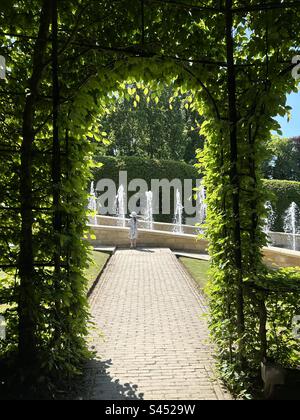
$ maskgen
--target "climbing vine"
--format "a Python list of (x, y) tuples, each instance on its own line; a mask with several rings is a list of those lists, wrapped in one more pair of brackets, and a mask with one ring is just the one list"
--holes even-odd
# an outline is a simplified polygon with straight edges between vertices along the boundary
[(263, 263), (261, 250), (266, 241), (262, 228), (265, 211), (265, 193), (260, 170), (270, 132), (279, 128), (274, 118), (278, 113), (286, 113), (285, 94), (296, 90), (297, 83), (291, 76), (291, 60), (299, 45), (300, 11), (297, 4), (286, 1), (265, 2), (232, 0), (199, 2), (170, 2), (146, 0), (140, 8), (140, 1), (96, 2), (89, 0), (61, 2), (36, 0), (32, 2), (11, 2), (1, 13), (1, 54), (7, 56), (8, 68), (7, 80), (1, 83), (1, 114), (3, 161), (0, 172), (3, 189), (0, 194), (1, 212), (0, 258), (1, 274), (0, 296), (7, 322), (7, 340), (0, 345), (2, 358), (16, 356), (21, 376), (29, 383), (49, 383), (49, 379), (76, 373), (87, 356), (88, 309), (83, 271), (88, 260), (88, 247), (84, 239), (86, 232), (87, 187), (92, 165), (93, 141), (105, 142), (105, 134), (99, 134), (96, 122), (99, 114), (107, 113), (113, 100), (112, 92), (124, 90), (124, 83), (147, 83), (153, 92), (160, 90), (160, 81), (169, 82), (183, 94), (192, 91), (193, 97), (189, 106), (205, 118), (201, 132), (207, 139), (204, 152), (198, 155), (199, 164), (205, 175), (208, 209), (207, 232), (212, 260), (210, 294), (211, 332), (218, 347), (223, 376), (232, 384), (238, 376), (249, 376), (258, 369), (260, 357), (267, 351), (262, 327), (259, 344), (253, 347), (253, 332), (259, 328), (257, 307), (264, 311), (260, 292), (253, 286), (269, 275)]
[[(204, 152), (199, 154), (200, 166), (204, 171), (207, 190), (208, 213), (207, 232), (212, 260), (210, 296), (211, 317), (210, 324), (212, 333), (220, 351), (220, 364), (222, 373), (227, 382), (239, 393), (249, 386), (250, 378), (257, 377), (260, 362), (264, 356), (270, 356), (266, 347), (268, 343), (255, 340), (254, 331), (259, 332), (259, 308), (261, 304), (261, 297), (257, 297), (257, 291), (250, 287), (267, 276), (267, 270), (263, 263), (261, 250), (267, 239), (263, 233), (264, 207), (267, 195), (261, 177), (261, 165), (266, 152), (265, 147), (271, 131), (278, 128), (277, 122), (272, 118), (285, 106), (285, 93), (295, 89), (294, 81), (286, 71), (283, 62), (288, 60), (288, 45), (293, 46), (293, 40), (288, 36), (279, 47), (276, 31), (284, 33), (285, 19), (293, 13), (287, 9), (283, 14), (273, 10), (253, 16), (235, 16), (234, 58), (235, 64), (228, 72), (232, 71), (233, 75), (227, 77), (227, 88), (223, 93), (223, 101), (229, 105), (222, 108), (223, 117), (218, 123), (211, 117), (202, 127), (203, 133), (208, 140)], [(248, 65), (243, 61), (244, 57), (255, 57), (256, 66)], [(227, 16), (225, 26), (233, 24), (232, 18)], [(298, 302), (290, 313), (295, 315)], [(232, 2), (227, 2), (229, 10)], [(278, 63), (278, 53), (282, 57)], [(279, 354), (274, 357), (279, 360)]]

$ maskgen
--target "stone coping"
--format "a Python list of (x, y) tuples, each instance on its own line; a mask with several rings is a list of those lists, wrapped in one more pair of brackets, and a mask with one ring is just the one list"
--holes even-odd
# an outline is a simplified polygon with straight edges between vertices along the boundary
[[(194, 234), (180, 233), (171, 231), (161, 230), (156, 230), (158, 229), (153, 230), (141, 228), (140, 229), (139, 227), (138, 232), (140, 236), (142, 233), (154, 236), (165, 235), (170, 235), (173, 237), (183, 238), (187, 238), (198, 241), (197, 237), (198, 236)], [(129, 229), (129, 227), (118, 226), (108, 225), (94, 225), (88, 224), (87, 226), (93, 230), (97, 231), (101, 230), (102, 231), (106, 230), (111, 231), (124, 232), (128, 233)], [(206, 242), (208, 242), (204, 239), (199, 239), (202, 240)]]
[(263, 250), (264, 259), (267, 264), (276, 267), (281, 267), (300, 266), (300, 252), (287, 249), (283, 248), (273, 247), (264, 247)]
[(288, 255), (300, 258), (300, 251), (288, 250), (290, 249), (274, 247), (270, 246), (271, 247), (266, 247), (263, 249), (271, 251), (272, 252), (276, 253), (276, 252), (283, 255)]
[[(117, 226), (118, 218), (111, 216), (107, 216), (97, 215), (98, 224), (101, 226)], [(153, 225), (155, 230), (168, 231), (172, 232), (174, 228), (174, 224), (170, 223), (160, 222), (155, 222), (154, 220)], [(190, 234), (197, 234), (198, 227), (193, 225), (187, 225), (183, 224), (182, 227), (185, 233)], [(146, 224), (147, 222), (143, 220), (139, 220), (141, 224)], [(128, 222), (130, 221), (130, 218), (125, 218), (125, 221)]]

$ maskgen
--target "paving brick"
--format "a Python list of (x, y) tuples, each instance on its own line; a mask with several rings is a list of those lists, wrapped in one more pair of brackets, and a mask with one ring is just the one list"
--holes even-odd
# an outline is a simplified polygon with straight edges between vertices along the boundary
[[(172, 252), (168, 249), (143, 249), (139, 250), (118, 250), (112, 257), (90, 299), (91, 311), (98, 331), (91, 334), (92, 345), (100, 360), (94, 360), (89, 363), (81, 398), (89, 399), (147, 399), (175, 400), (190, 399), (196, 400), (207, 399), (230, 399), (230, 396), (215, 379), (213, 352), (209, 339), (209, 335), (205, 317), (206, 305), (204, 297), (197, 292), (192, 281)], [(99, 337), (99, 331), (104, 335)]]

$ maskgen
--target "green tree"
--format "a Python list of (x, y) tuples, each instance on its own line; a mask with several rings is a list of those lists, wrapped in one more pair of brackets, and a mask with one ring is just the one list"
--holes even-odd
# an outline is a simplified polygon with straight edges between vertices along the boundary
[[(174, 97), (174, 87), (165, 85), (162, 91), (156, 95), (149, 86), (138, 83), (127, 86), (125, 94), (119, 93), (114, 93), (115, 101), (109, 114), (101, 118), (99, 122), (102, 130), (107, 132), (110, 143), (106, 154), (113, 156), (136, 156), (161, 159), (183, 160), (189, 163), (195, 161), (196, 150), (204, 147), (204, 137), (199, 135), (200, 126), (203, 119), (196, 111), (190, 109), (187, 98), (191, 98), (190, 94), (179, 94)], [(103, 154), (103, 148), (99, 145), (99, 152)]]
[(268, 145), (270, 156), (270, 158), (263, 163), (263, 174), (265, 178), (296, 181), (300, 181), (300, 137), (288, 138), (284, 138), (277, 136), (273, 136)]

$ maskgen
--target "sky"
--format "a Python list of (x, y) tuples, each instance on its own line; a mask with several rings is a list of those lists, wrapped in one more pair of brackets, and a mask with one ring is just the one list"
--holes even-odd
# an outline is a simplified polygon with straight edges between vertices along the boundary
[(277, 117), (276, 119), (279, 123), (281, 126), (283, 137), (291, 137), (300, 136), (300, 91), (297, 93), (293, 93), (287, 96), (287, 104), (292, 107), (291, 115), (291, 119), (288, 123), (287, 118), (288, 117)]

